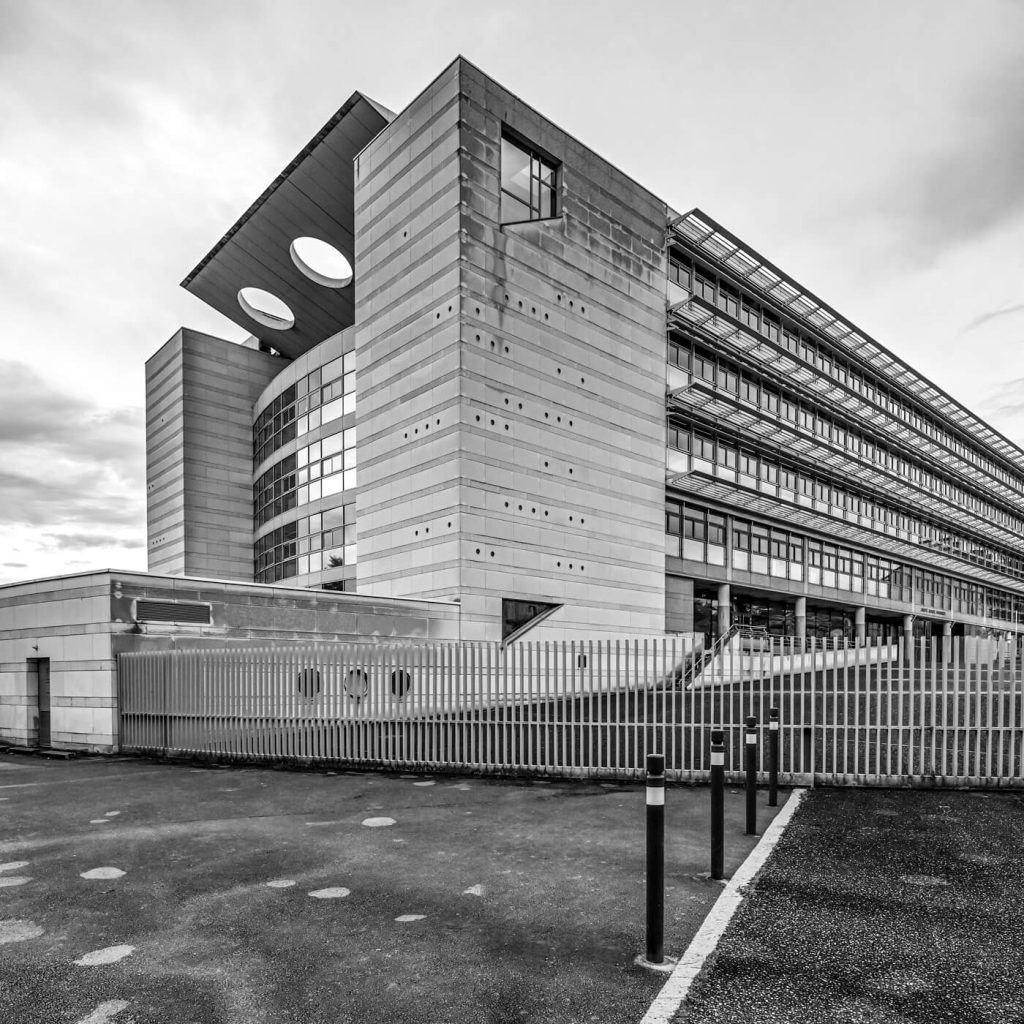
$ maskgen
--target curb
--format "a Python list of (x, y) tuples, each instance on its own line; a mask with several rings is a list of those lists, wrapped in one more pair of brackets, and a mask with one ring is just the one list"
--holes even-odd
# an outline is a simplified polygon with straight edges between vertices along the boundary
[(663, 987), (652, 1003), (640, 1024), (668, 1024), (688, 996), (689, 990), (713, 952), (744, 897), (746, 888), (755, 880), (800, 804), (807, 791), (803, 789), (796, 789), (768, 827), (757, 844), (729, 881)]

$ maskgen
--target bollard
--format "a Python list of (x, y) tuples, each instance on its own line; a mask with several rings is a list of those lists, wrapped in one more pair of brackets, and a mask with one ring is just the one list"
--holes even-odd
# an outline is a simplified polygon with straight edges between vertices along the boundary
[(779, 737), (779, 709), (775, 707), (769, 709), (769, 796), (768, 805), (776, 808), (778, 801)]
[(711, 734), (711, 879), (720, 879), (724, 878), (724, 788), (725, 762), (724, 731), (714, 729)]
[(746, 795), (746, 835), (756, 835), (756, 784), (757, 762), (757, 739), (755, 730), (757, 722), (756, 717), (748, 716), (745, 720), (746, 731), (745, 739)]
[(665, 791), (664, 760), (663, 755), (647, 755), (646, 803), (647, 819), (646, 823), (647, 839), (647, 890), (646, 895), (647, 911), (646, 960), (652, 965), (661, 965), (664, 960), (664, 798)]

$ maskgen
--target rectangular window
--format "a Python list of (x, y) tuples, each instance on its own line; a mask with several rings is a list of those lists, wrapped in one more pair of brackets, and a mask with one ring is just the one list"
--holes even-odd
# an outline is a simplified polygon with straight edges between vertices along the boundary
[(553, 161), (529, 147), (503, 135), (501, 145), (501, 158), (500, 219), (503, 224), (550, 218), (557, 216), (557, 166)]

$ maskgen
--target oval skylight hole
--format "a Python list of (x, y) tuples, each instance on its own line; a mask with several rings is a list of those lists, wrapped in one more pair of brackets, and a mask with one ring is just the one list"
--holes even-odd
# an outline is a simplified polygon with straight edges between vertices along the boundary
[(306, 276), (320, 285), (330, 288), (343, 288), (351, 284), (353, 277), (353, 270), (349, 261), (341, 251), (324, 241), (307, 236), (294, 239), (290, 245), (290, 255), (297, 268)]
[(244, 287), (238, 293), (238, 302), (244, 312), (257, 322), (268, 328), (279, 330), (290, 330), (295, 324), (294, 314), (286, 303), (271, 293), (255, 287)]

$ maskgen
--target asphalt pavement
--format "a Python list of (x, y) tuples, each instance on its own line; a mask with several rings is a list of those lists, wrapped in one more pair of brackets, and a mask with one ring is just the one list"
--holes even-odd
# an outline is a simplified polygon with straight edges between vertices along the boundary
[[(633, 965), (644, 941), (644, 787), (554, 779), (551, 783), (439, 775), (276, 770), (270, 767), (211, 767), (128, 758), (88, 758), (58, 762), (11, 755), (0, 757), (0, 1023), (26, 1024), (476, 1024), (483, 1022), (613, 1024), (639, 1020), (664, 980)], [(666, 800), (667, 877), (666, 952), (684, 951), (722, 888), (708, 878), (708, 789), (671, 785)], [(757, 840), (743, 835), (743, 795), (734, 789), (726, 796), (727, 874), (736, 869)], [(770, 820), (761, 793), (761, 821)]]
[(681, 1024), (768, 1024), (797, 1021), (801, 1024), (1014, 1024), (1024, 1020), (1024, 799), (1014, 793), (954, 791), (819, 789), (808, 794), (675, 1020)]

